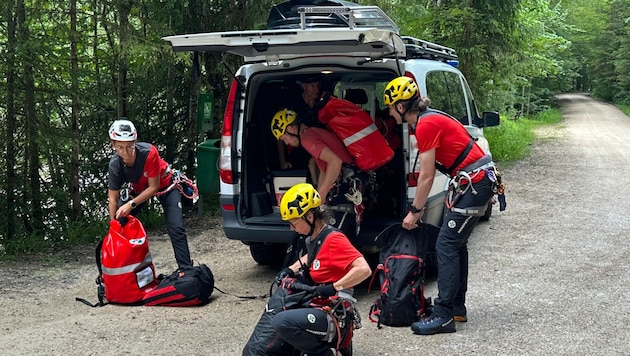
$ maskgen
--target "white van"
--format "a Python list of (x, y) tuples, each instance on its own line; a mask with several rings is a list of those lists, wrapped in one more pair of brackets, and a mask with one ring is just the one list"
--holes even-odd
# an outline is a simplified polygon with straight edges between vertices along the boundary
[[(415, 79), (422, 94), (432, 100), (432, 108), (447, 112), (462, 122), (476, 141), (489, 153), (488, 143), (483, 134), (483, 127), (499, 125), (499, 115), (495, 112), (485, 112), (479, 116), (472, 94), (462, 73), (456, 68), (457, 56), (453, 49), (399, 34), (397, 26), (376, 6), (318, 6), (294, 8), (269, 30), (193, 34), (164, 37), (176, 51), (222, 51), (244, 56), (244, 63), (237, 71), (230, 90), (223, 121), (220, 160), (220, 200), (225, 234), (228, 238), (240, 240), (249, 245), (254, 260), (261, 264), (276, 264), (281, 261), (287, 245), (295, 235), (280, 217), (277, 198), (293, 183), (308, 180), (306, 172), (280, 170), (276, 140), (270, 130), (270, 122), (275, 112), (285, 106), (288, 99), (301, 89), (296, 81), (306, 75), (318, 75), (324, 78), (325, 85), (335, 96), (353, 101), (368, 111), (374, 120), (387, 120), (381, 115), (383, 91), (386, 84), (397, 76), (406, 75)], [(386, 226), (401, 222), (415, 193), (417, 171), (417, 150), (412, 128), (404, 124), (400, 126), (385, 125), (383, 135), (396, 138), (402, 144), (395, 148), (395, 158), (382, 170), (370, 171), (372, 195), (368, 199), (360, 233), (353, 241), (356, 246), (370, 252), (378, 242), (375, 238)], [(439, 227), (443, 216), (447, 178), (438, 172), (422, 221)], [(491, 213), (491, 204), (485, 218)]]

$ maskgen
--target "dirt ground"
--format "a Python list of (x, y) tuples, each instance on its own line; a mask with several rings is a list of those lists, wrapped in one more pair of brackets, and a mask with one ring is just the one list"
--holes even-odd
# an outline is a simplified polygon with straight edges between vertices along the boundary
[[(508, 209), (502, 213), (496, 209), (490, 221), (478, 224), (470, 240), (470, 270), (468, 300), (469, 323), (458, 323), (456, 333), (430, 336), (416, 336), (407, 328), (378, 328), (367, 319), (368, 309), (378, 294), (365, 288), (358, 290), (359, 308), (365, 322), (354, 338), (355, 355), (449, 354), (512, 355), (629, 355), (630, 278), (628, 237), (630, 233), (630, 188), (625, 180), (630, 174), (630, 119), (611, 106), (593, 101), (587, 95), (566, 95), (559, 96), (565, 117), (561, 124), (539, 131), (540, 140), (531, 146), (532, 155), (511, 167), (503, 167)], [(54, 256), (34, 256), (22, 263), (0, 263), (0, 355), (239, 355), (265, 305), (266, 299), (241, 299), (234, 295), (262, 295), (267, 293), (276, 270), (256, 265), (244, 244), (224, 238), (219, 219), (201, 219), (193, 215), (186, 219), (192, 256), (195, 261), (208, 264), (215, 274), (216, 286), (233, 295), (214, 293), (210, 304), (196, 308), (128, 307), (110, 305), (94, 309), (75, 301), (76, 296), (96, 302), (95, 267), (92, 245)], [(168, 236), (158, 231), (150, 235), (150, 247), (158, 273), (169, 273), (176, 267)], [(435, 298), (435, 281), (428, 281), (426, 294)]]

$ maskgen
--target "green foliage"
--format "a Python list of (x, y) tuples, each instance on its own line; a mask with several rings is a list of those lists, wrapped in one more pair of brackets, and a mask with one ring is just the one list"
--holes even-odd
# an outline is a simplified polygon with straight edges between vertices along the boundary
[(630, 105), (618, 105), (618, 108), (628, 116), (630, 116)]
[(548, 109), (537, 114), (530, 118), (520, 118), (517, 120), (502, 120), (500, 126), (488, 128), (484, 129), (484, 133), (489, 142), (492, 152), (493, 158), (498, 162), (506, 164), (511, 164), (528, 155), (530, 151), (530, 146), (536, 139), (535, 129), (541, 126), (559, 123), (562, 119), (562, 115), (558, 109)]

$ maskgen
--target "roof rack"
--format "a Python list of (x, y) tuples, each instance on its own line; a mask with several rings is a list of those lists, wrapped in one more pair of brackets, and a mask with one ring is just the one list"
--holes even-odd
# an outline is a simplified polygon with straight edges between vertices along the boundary
[(390, 30), (398, 34), (399, 30), (398, 26), (377, 6), (355, 6), (351, 7), (341, 6), (305, 6), (296, 8), (300, 18), (300, 28), (304, 30), (308, 27), (312, 20), (319, 23), (324, 22), (321, 17), (314, 15), (325, 15), (329, 17), (334, 17), (341, 18), (350, 29), (361, 28), (377, 28)]
[(407, 58), (423, 58), (443, 61), (454, 60), (458, 58), (454, 49), (434, 43), (409, 36), (401, 36), (406, 48), (406, 54)]

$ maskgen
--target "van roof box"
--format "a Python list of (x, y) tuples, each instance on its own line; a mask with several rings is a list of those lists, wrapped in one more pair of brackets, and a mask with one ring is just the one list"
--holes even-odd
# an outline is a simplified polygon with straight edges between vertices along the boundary
[(399, 28), (378, 6), (365, 6), (347, 1), (335, 0), (292, 0), (273, 6), (269, 15), (267, 23), (267, 29), (295, 29), (318, 28), (344, 27), (349, 28), (363, 28), (368, 27), (384, 29), (388, 29), (399, 34)]

